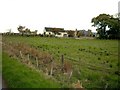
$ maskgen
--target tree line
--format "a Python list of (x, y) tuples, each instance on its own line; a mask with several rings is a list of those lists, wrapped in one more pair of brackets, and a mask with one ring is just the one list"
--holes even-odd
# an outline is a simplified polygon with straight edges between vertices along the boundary
[[(94, 24), (91, 26), (98, 28), (96, 29), (97, 33), (97, 37), (100, 39), (120, 39), (120, 13), (117, 13), (116, 16), (110, 15), (108, 14), (104, 14), (105, 13), (101, 14), (97, 15), (99, 16), (94, 17), (91, 19), (91, 23)], [(23, 36), (24, 35), (28, 36), (32, 35), (36, 36), (34, 35), (37, 35), (37, 30), (33, 31), (32, 31), (28, 28), (24, 27), (26, 26), (21, 26), (21, 25), (17, 27), (17, 29), (19, 32), (19, 34)], [(72, 36), (74, 36), (74, 32), (76, 31), (68, 31), (66, 32)], [(77, 32), (76, 34), (78, 37), (83, 35), (81, 34), (84, 32)], [(93, 35), (91, 34), (91, 32), (89, 36)], [(10, 32), (9, 32), (10, 34), (12, 33)]]
[[(97, 34), (99, 39), (120, 39), (120, 13), (117, 13), (116, 16), (111, 15), (107, 14), (106, 14), (102, 13), (104, 14), (100, 14), (97, 16), (92, 18), (91, 23), (93, 23), (92, 27), (93, 26), (97, 28), (97, 30), (96, 28)], [(20, 26), (17, 28), (20, 34), (23, 35), (36, 35), (37, 34), (37, 30), (36, 30), (32, 32), (29, 30), (31, 29), (25, 28), (25, 26)], [(73, 32), (69, 32), (67, 33), (71, 33)], [(77, 34), (78, 36), (78, 33)]]

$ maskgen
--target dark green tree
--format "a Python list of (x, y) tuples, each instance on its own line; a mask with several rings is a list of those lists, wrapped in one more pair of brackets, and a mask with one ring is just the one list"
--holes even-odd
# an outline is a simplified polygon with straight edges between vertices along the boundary
[[(98, 28), (96, 29), (98, 34), (99, 34), (99, 38), (104, 38), (102, 39), (109, 38), (116, 39), (120, 38), (119, 36), (120, 32), (120, 21), (118, 17), (113, 17), (113, 15), (105, 14), (100, 14), (99, 16), (92, 18), (91, 23), (93, 23), (92, 27), (93, 26)], [(109, 28), (108, 29), (108, 30), (105, 29)]]

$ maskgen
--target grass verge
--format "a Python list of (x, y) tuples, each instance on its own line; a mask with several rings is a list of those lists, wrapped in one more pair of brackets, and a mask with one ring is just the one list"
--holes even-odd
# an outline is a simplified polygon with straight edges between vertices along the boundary
[(3, 62), (2, 66), (3, 70), (2, 72), (3, 76), (6, 81), (8, 85), (8, 88), (59, 88), (59, 84), (56, 82), (47, 77), (46, 78), (43, 74), (36, 71), (31, 68), (30, 68), (25, 65), (24, 65), (18, 61), (14, 59), (9, 57), (6, 53), (3, 53), (3, 60), (2, 64)]

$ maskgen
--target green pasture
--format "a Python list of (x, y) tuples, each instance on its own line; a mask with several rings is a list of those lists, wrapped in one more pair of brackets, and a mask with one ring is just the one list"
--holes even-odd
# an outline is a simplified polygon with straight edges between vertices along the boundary
[[(85, 88), (106, 88), (104, 87), (111, 88), (115, 88), (120, 87), (118, 82), (120, 75), (120, 73), (118, 69), (119, 64), (118, 63), (118, 40), (105, 40), (91, 39), (93, 40), (88, 39), (84, 39), (64, 38), (44, 37), (35, 36), (37, 37), (16, 36), (3, 36), (3, 41), (15, 43), (18, 42), (26, 43), (37, 49), (41, 51), (44, 51), (50, 53), (54, 58), (54, 60), (59, 61), (61, 60), (61, 55), (64, 55), (64, 60), (69, 61), (72, 63), (73, 67), (73, 73), (72, 77), (68, 83), (68, 81), (64, 82), (65, 86), (60, 86), (63, 87), (70, 87), (70, 83), (75, 82), (78, 80), (80, 80)], [(35, 70), (31, 71), (26, 67), (22, 66), (22, 64), (19, 65), (20, 62), (18, 62), (14, 60), (11, 60), (6, 54), (4, 55), (3, 56), (3, 73), (5, 77), (5, 78), (9, 83), (8, 85), (11, 87), (57, 87), (59, 86), (57, 82), (56, 81), (56, 85), (51, 83), (52, 84), (49, 84), (50, 80), (46, 81), (44, 78), (44, 76), (40, 76), (36, 73), (34, 76)], [(25, 73), (29, 76), (24, 76), (24, 74), (22, 75), (21, 71), (25, 71)], [(41, 80), (45, 80), (46, 82), (44, 84), (40, 84)], [(61, 79), (59, 77), (55, 79), (61, 81)], [(16, 84), (15, 82), (11, 84), (11, 81), (17, 81)], [(36, 85), (33, 85), (35, 84), (31, 82), (32, 80), (36, 83)], [(20, 86), (20, 82), (24, 84), (22, 84)], [(33, 77), (34, 77), (35, 80), (33, 80)], [(19, 81), (16, 79), (19, 78)], [(10, 75), (10, 76), (8, 75), (9, 73)], [(23, 82), (26, 81), (28, 82)]]

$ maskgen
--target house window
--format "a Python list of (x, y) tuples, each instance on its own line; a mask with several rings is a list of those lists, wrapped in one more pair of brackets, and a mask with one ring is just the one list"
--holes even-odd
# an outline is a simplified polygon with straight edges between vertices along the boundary
[(63, 34), (64, 37), (67, 37), (67, 34)]
[(46, 33), (47, 32), (44, 32), (44, 36)]
[(58, 33), (58, 35), (61, 35), (61, 33)]

